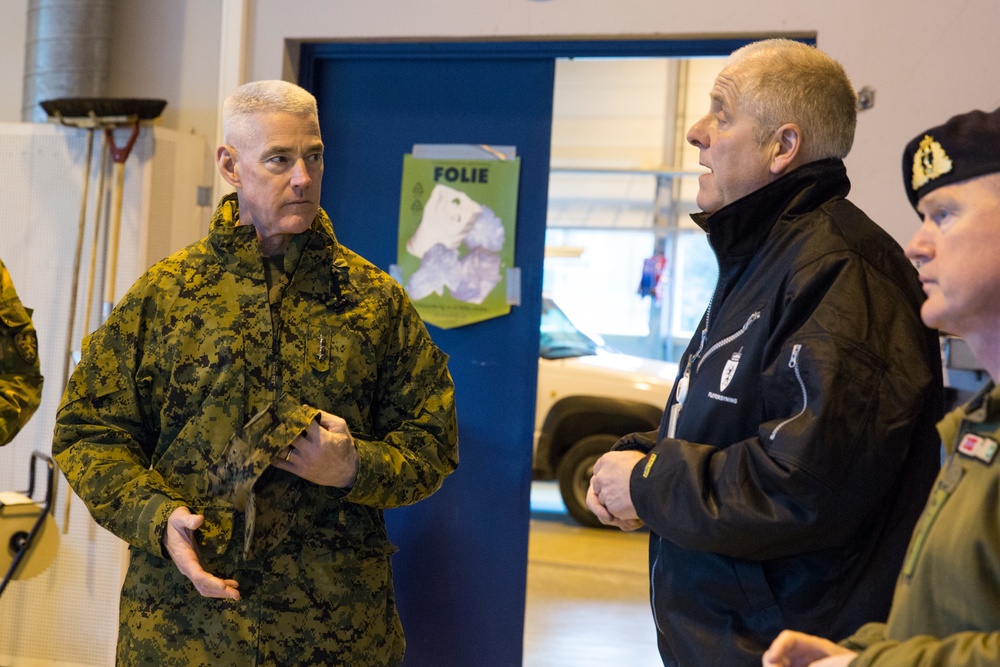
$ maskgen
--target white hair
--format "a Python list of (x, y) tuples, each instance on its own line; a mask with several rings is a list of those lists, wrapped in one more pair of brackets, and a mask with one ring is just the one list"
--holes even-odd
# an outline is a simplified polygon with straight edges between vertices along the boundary
[(264, 80), (245, 83), (225, 99), (222, 116), (224, 142), (233, 145), (249, 135), (251, 119), (254, 114), (273, 112), (284, 112), (307, 115), (318, 118), (318, 110), (315, 97), (300, 86), (283, 80)]

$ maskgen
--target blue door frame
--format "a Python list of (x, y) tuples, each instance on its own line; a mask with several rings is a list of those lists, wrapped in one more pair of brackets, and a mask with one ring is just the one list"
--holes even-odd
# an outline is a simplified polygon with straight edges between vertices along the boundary
[(390, 537), (402, 550), (393, 559), (396, 595), (407, 638), (406, 666), (520, 666), (522, 658), (532, 446), (550, 142), (554, 62), (559, 57), (681, 57), (726, 55), (752, 39), (728, 39), (398, 43), (330, 43), (302, 45), (299, 82), (317, 96), (326, 151), (322, 205), (332, 218), (338, 239), (385, 270), (395, 262), (402, 156), (416, 143), (482, 143), (517, 146), (521, 161), (515, 263), (521, 269), (522, 304), (505, 317), (449, 331), (429, 327), (435, 342), (450, 355), (449, 367), (455, 380), (459, 415), (460, 466), (437, 494), (416, 505), (387, 512)]

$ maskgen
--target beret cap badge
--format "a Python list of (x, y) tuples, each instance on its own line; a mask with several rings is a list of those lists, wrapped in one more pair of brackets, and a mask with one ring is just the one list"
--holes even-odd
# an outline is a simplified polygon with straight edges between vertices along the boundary
[(953, 165), (952, 161), (941, 145), (929, 135), (925, 135), (913, 157), (911, 188), (915, 191), (919, 189), (930, 181), (952, 171)]
[(937, 189), (989, 174), (1000, 173), (1000, 107), (990, 112), (976, 110), (954, 116), (943, 124), (921, 132), (908, 142), (903, 152), (901, 164), (904, 187), (911, 206), (916, 210), (920, 199)]

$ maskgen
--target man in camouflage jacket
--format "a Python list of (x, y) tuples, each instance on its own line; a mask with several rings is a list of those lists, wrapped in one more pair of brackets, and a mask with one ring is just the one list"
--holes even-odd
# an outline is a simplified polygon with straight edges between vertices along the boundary
[(40, 370), (37, 336), (28, 312), (20, 302), (6, 267), (0, 261), (0, 447), (10, 442), (35, 412), (40, 404), (43, 380)]
[(381, 271), (336, 241), (329, 217), (318, 207), (323, 151), (314, 98), (299, 87), (281, 81), (247, 83), (226, 101), (223, 117), (226, 144), (218, 149), (219, 171), (237, 191), (220, 202), (207, 238), (156, 264), (131, 288), (106, 323), (85, 342), (83, 358), (71, 379), (58, 415), (54, 446), (56, 460), (97, 521), (130, 544), (130, 562), (121, 596), (118, 663), (161, 665), (395, 665), (402, 660), (404, 642), (394, 600), (383, 509), (414, 503), (435, 491), (457, 464), (457, 435), (453, 387), (445, 355), (435, 345), (400, 287)]

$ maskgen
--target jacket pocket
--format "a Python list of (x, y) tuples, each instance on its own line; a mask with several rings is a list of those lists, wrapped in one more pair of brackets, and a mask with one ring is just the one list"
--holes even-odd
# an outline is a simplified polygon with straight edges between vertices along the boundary
[(886, 417), (877, 409), (884, 398), (881, 386), (886, 369), (884, 362), (859, 346), (832, 336), (809, 335), (786, 343), (766, 369), (762, 379), (761, 393), (764, 398), (764, 421), (761, 425), (759, 435), (770, 456), (801, 469), (827, 487), (835, 488), (856, 463), (855, 450), (859, 447), (878, 447)]
[(798, 357), (802, 347), (802, 344), (794, 344), (789, 358), (788, 367), (793, 370), (801, 395), (801, 408), (798, 413), (787, 419), (779, 423), (770, 433), (769, 439), (773, 441), (781, 429), (787, 424), (802, 416), (808, 408), (809, 402), (809, 397), (798, 363)]
[(751, 611), (758, 611), (776, 604), (776, 600), (764, 574), (761, 562), (742, 559), (733, 559), (732, 563), (737, 577), (748, 605)]

